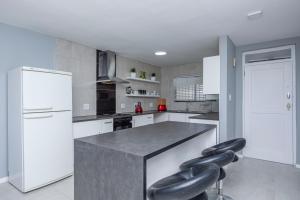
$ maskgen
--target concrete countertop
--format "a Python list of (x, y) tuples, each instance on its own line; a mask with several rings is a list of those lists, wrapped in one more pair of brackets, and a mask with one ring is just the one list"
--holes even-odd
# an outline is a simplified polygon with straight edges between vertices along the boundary
[(139, 156), (146, 158), (150, 158), (160, 153), (180, 144), (197, 136), (215, 128), (215, 125), (209, 125), (189, 123), (179, 122), (163, 122), (161, 123), (153, 124), (135, 128), (122, 130), (109, 133), (92, 136), (78, 139), (75, 140), (75, 143), (84, 143), (87, 145), (93, 145), (112, 150)]
[[(136, 113), (132, 112), (122, 113), (123, 114), (127, 114), (132, 116), (145, 115), (149, 114), (168, 113), (181, 113), (196, 114), (200, 114), (196, 116), (195, 117), (191, 117), (189, 118), (196, 119), (200, 119), (215, 120), (219, 120), (219, 113), (203, 113), (199, 111), (189, 111), (173, 110), (169, 110), (165, 112), (159, 112), (155, 110), (151, 110), (153, 111), (145, 111), (142, 113)], [(97, 120), (114, 118), (116, 116), (110, 115), (93, 115), (89, 116), (79, 116), (73, 117), (73, 123), (79, 122), (92, 121)]]
[(207, 113), (194, 116), (188, 117), (191, 119), (197, 119), (212, 120), (219, 121), (219, 113), (217, 112), (210, 112), (212, 113)]

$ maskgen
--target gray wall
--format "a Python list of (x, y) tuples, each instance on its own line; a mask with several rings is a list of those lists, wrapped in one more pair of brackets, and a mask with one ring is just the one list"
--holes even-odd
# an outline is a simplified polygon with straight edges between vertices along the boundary
[[(92, 48), (72, 42), (60, 39), (56, 39), (56, 45), (54, 59), (54, 68), (60, 70), (65, 71), (72, 72), (73, 98), (73, 116), (96, 115), (96, 49)], [(89, 109), (84, 109), (83, 104), (89, 104)]]
[[(126, 87), (131, 86), (133, 90), (144, 89), (150, 91), (156, 91), (160, 94), (160, 84), (156, 84), (140, 82), (136, 81), (130, 81), (130, 84), (117, 84), (116, 89), (116, 110), (118, 113), (123, 112), (134, 112), (134, 106), (136, 102), (140, 101), (144, 110), (151, 110), (156, 109), (157, 102), (157, 98), (140, 98), (126, 97), (125, 94)], [(124, 57), (120, 56), (117, 56), (117, 75), (119, 78), (126, 79), (130, 74), (130, 69), (135, 68), (137, 72), (138, 77), (140, 71), (145, 71), (148, 79), (152, 73), (156, 73), (157, 80), (161, 80), (161, 67), (155, 66)], [(125, 109), (121, 109), (121, 104), (125, 104)], [(151, 103), (154, 107), (149, 107)]]
[[(194, 75), (203, 76), (203, 64), (201, 63), (192, 63), (194, 64), (189, 64), (177, 66), (169, 67), (162, 67), (161, 71), (162, 75), (161, 88), (161, 95), (162, 97), (167, 99), (167, 105), (169, 110), (185, 110), (186, 108), (186, 103), (184, 102), (175, 102), (175, 88), (173, 82), (174, 78), (184, 75)], [(218, 102), (192, 102), (190, 103), (189, 104), (189, 109), (193, 111), (210, 111), (213, 107), (213, 111), (218, 111)]]
[[(237, 65), (236, 72), (236, 128), (236, 137), (241, 137), (243, 128), (242, 123), (242, 105), (243, 91), (242, 84), (243, 80), (242, 63), (242, 53), (248, 51), (276, 47), (288, 45), (296, 45), (296, 93), (297, 103), (300, 101), (300, 37), (292, 38), (273, 41), (265, 42), (257, 44), (248, 45), (242, 46), (237, 47), (236, 52)], [(297, 105), (297, 114), (296, 119), (297, 125), (297, 163), (300, 164), (300, 130), (300, 106)]]
[(14, 68), (25, 65), (28, 66), (43, 68), (53, 68), (53, 60), (55, 45), (55, 39), (36, 33), (3, 24), (0, 23), (0, 92), (0, 178), (7, 176), (7, 71)]
[[(235, 137), (235, 102), (236, 90), (235, 69), (233, 65), (234, 57), (235, 59), (236, 48), (234, 44), (228, 36), (221, 36), (219, 39), (219, 50), (221, 62), (221, 72), (220, 99), (220, 139), (222, 142)], [(231, 95), (231, 101), (229, 98)]]

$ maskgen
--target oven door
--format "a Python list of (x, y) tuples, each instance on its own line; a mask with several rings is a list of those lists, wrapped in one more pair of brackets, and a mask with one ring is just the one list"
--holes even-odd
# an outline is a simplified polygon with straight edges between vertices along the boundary
[(125, 129), (132, 128), (132, 119), (131, 117), (129, 118), (118, 118), (114, 119), (114, 131)]

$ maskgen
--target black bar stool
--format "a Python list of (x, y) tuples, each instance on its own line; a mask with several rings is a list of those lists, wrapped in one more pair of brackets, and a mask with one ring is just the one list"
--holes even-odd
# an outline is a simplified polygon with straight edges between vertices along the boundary
[[(202, 155), (206, 157), (213, 156), (221, 154), (221, 155), (229, 150), (236, 152), (240, 151), (244, 148), (246, 144), (246, 140), (243, 138), (239, 138), (231, 140), (230, 140), (213, 146), (202, 151)], [(211, 197), (212, 199), (227, 200), (232, 200), (232, 198), (228, 196), (223, 194), (223, 182), (222, 180), (224, 179), (226, 175), (224, 170), (223, 169), (224, 175), (224, 177), (217, 182), (217, 192), (216, 197)], [(236, 162), (238, 161), (238, 157), (236, 154), (232, 162)], [(222, 171), (221, 174), (222, 176)]]
[[(217, 164), (220, 168), (220, 172), (218, 180), (218, 183), (221, 182), (226, 176), (226, 174), (223, 168), (225, 166), (233, 161), (235, 157), (235, 153), (233, 151), (229, 150), (228, 151), (218, 154), (205, 156), (193, 159), (183, 163), (183, 164), (180, 165), (180, 169), (183, 170), (193, 167), (205, 164), (212, 163)], [(217, 197), (213, 197), (211, 198), (215, 198)], [(219, 184), (217, 184), (217, 185), (218, 186)]]
[(218, 180), (219, 174), (220, 169), (218, 165), (212, 163), (208, 164), (200, 165), (199, 166), (186, 169), (168, 177), (162, 179), (152, 185), (148, 190), (147, 195), (150, 200), (207, 200), (207, 195), (205, 190), (212, 185)]

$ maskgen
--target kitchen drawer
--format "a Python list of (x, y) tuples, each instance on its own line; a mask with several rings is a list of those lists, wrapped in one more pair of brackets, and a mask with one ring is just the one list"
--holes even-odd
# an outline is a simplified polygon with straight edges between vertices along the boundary
[(106, 120), (101, 120), (101, 126), (100, 133), (114, 132), (113, 131), (113, 119), (104, 119)]
[(102, 124), (101, 120), (97, 120), (95, 121), (91, 121), (81, 122), (73, 123), (73, 135), (74, 139), (96, 135), (101, 133), (102, 125)]
[(153, 114), (146, 114), (148, 115), (143, 115), (133, 116), (133, 127), (145, 126), (146, 125), (155, 123), (154, 122), (154, 118)]

